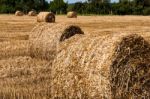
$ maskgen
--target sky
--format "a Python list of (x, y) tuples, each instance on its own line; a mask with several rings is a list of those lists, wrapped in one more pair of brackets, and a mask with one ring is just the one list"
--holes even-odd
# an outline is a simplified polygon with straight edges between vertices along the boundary
[[(70, 3), (74, 3), (79, 1), (83, 1), (83, 2), (87, 0), (64, 0), (67, 1)], [(113, 2), (117, 2), (119, 0), (110, 0)], [(48, 2), (53, 0), (47, 0)]]

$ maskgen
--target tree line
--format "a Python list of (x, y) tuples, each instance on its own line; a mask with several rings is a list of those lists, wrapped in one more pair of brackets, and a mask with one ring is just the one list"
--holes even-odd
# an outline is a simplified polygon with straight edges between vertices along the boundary
[(0, 0), (0, 13), (14, 13), (16, 10), (20, 10), (26, 13), (31, 10), (33, 9), (37, 11), (37, 12), (44, 11), (51, 11), (57, 14), (65, 14), (69, 11), (75, 11), (80, 14), (83, 15), (96, 14), (109, 15), (107, 14), (120, 15), (150, 15), (150, 0), (119, 0), (119, 2), (115, 3), (113, 3), (109, 0), (88, 0), (85, 2), (78, 2), (71, 4), (67, 3), (69, 2), (64, 2), (64, 0), (54, 0), (48, 3), (46, 0)]
[(20, 10), (24, 12), (25, 13), (26, 13), (31, 10), (33, 9), (38, 11), (43, 10), (48, 10), (49, 6), (49, 3), (47, 1), (43, 0), (0, 0), (0, 13), (14, 13), (16, 10)]

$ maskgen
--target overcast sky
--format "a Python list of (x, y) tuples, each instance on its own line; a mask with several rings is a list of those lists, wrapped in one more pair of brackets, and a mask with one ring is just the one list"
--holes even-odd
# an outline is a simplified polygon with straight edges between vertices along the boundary
[[(70, 3), (78, 2), (79, 1), (83, 1), (83, 2), (87, 0), (65, 0), (63, 1), (68, 1)], [(119, 1), (117, 0), (110, 0), (113, 2)], [(46, 0), (49, 1), (53, 1), (51, 0)]]

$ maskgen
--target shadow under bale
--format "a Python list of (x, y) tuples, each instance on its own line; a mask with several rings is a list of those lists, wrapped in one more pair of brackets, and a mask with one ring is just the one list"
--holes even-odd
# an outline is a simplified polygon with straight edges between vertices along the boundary
[(81, 31), (80, 27), (74, 25), (62, 24), (42, 24), (41, 26), (40, 24), (38, 28), (38, 26), (33, 30), (31, 36), (30, 34), (31, 52), (31, 56), (33, 57), (40, 58), (48, 60), (53, 60), (56, 55), (59, 44), (67, 39), (68, 39), (77, 34), (84, 34), (82, 30)]
[[(107, 35), (100, 37), (94, 36), (96, 37), (82, 37), (82, 40), (75, 37), (72, 38), (73, 40), (70, 39), (62, 44), (61, 45), (57, 56), (54, 61), (52, 68), (52, 82), (51, 80), (52, 92), (53, 98), (59, 98), (70, 99), (74, 98), (87, 99), (126, 99), (143, 98), (147, 99), (150, 98), (150, 62), (149, 64), (150, 58), (150, 44), (142, 37), (138, 35), (134, 34), (117, 34)], [(78, 42), (73, 42), (76, 40)]]

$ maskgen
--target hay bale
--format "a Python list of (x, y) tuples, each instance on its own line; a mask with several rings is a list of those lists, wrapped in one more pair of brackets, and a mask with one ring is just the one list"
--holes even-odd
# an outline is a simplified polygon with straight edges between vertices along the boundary
[(71, 99), (73, 98), (78, 99), (137, 99), (137, 98), (141, 99), (142, 97), (146, 99), (150, 97), (150, 69), (150, 44), (146, 41), (141, 36), (132, 34), (128, 35), (117, 35), (119, 34), (113, 35), (106, 35), (101, 37), (97, 36), (93, 37), (82, 37), (82, 39), (74, 38), (65, 42), (61, 46), (58, 54), (54, 61), (52, 68), (52, 82), (51, 82), (53, 98), (58, 98)]
[(22, 40), (18, 40), (20, 41), (17, 40), (15, 41), (8, 41), (0, 42), (0, 59), (9, 58), (17, 56), (29, 56), (30, 55), (29, 50), (29, 42), (25, 40), (26, 41)]
[(15, 16), (23, 16), (24, 14), (24, 13), (20, 11), (16, 11), (15, 14)]
[(55, 22), (55, 17), (54, 13), (50, 12), (40, 12), (37, 17), (37, 22)]
[(30, 52), (32, 57), (35, 57), (44, 59), (53, 60), (53, 59), (56, 55), (57, 51), (57, 48), (60, 42), (62, 42), (67, 39), (68, 39), (73, 36), (77, 34), (83, 34), (83, 32), (80, 28), (80, 27), (74, 25), (62, 24), (43, 24), (39, 27), (36, 27), (34, 31), (33, 29), (32, 35), (31, 33), (30, 38), (31, 45), (30, 46), (31, 52)]
[(29, 11), (28, 14), (28, 16), (36, 16), (37, 15), (36, 11)]
[(77, 13), (73, 11), (69, 12), (67, 14), (68, 19), (69, 18), (77, 18)]

